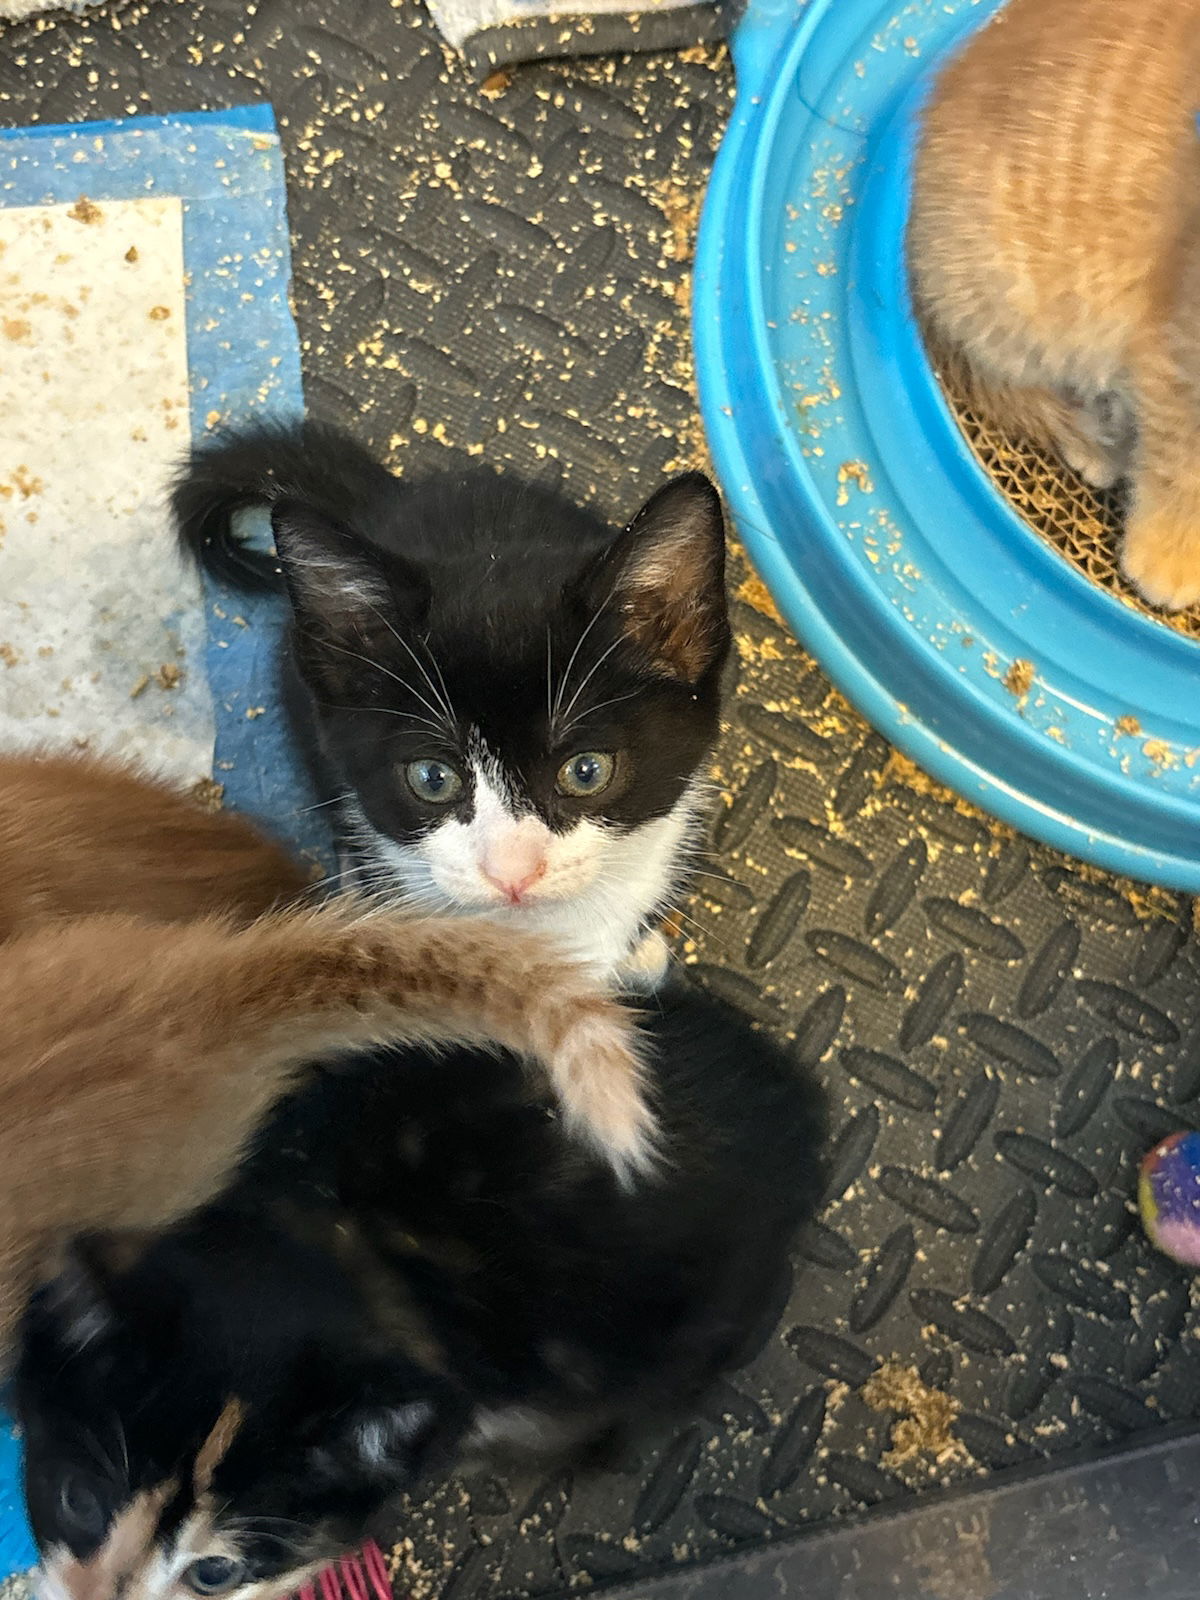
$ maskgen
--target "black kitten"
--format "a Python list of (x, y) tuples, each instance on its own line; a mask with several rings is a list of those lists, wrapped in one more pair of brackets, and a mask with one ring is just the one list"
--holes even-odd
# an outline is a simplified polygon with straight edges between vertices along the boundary
[[(680, 885), (701, 806), (700, 771), (718, 733), (719, 675), (730, 644), (724, 585), (724, 527), (718, 496), (697, 472), (667, 483), (621, 533), (557, 495), (485, 469), (411, 483), (395, 478), (338, 431), (306, 424), (253, 430), (200, 449), (174, 491), (182, 542), (213, 572), (243, 586), (284, 578), (294, 609), (291, 701), (334, 815), (345, 857), (364, 883), (426, 910), (485, 912), (559, 935), (596, 964), (650, 984), (661, 977), (667, 952), (654, 928)], [(231, 534), (233, 513), (252, 504), (270, 505), (277, 560), (252, 552)]]
[(387, 1502), (454, 1460), (486, 1446), (554, 1454), (689, 1405), (714, 1375), (738, 1360), (780, 1287), (791, 1235), (816, 1206), (824, 1115), (820, 1091), (763, 1036), (715, 1002), (668, 989), (645, 1022), (669, 1159), (660, 1183), (622, 1192), (607, 1169), (564, 1137), (548, 1103), (534, 1099), (518, 1062), (465, 1051), (435, 1058), (414, 1050), (323, 1076), (279, 1114), (226, 1197), (143, 1249), (116, 1237), (80, 1245), (65, 1273), (36, 1296), (27, 1318), (17, 1380), (19, 1415), (26, 1433), (26, 1492), (49, 1593), (72, 1600), (151, 1600), (220, 1594), (274, 1598), (365, 1535)]

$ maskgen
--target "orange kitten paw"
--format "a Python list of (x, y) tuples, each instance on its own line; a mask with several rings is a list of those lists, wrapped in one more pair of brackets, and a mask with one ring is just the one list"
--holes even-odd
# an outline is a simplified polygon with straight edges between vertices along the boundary
[(1200, 602), (1200, 522), (1184, 526), (1165, 517), (1132, 522), (1124, 541), (1121, 560), (1122, 570), (1147, 601), (1166, 610), (1179, 610)]
[(1128, 475), (1134, 439), (1134, 426), (1132, 413), (1126, 401), (1113, 391), (1103, 391), (1073, 405), (1068, 416), (1053, 430), (1059, 450), (1067, 465), (1092, 487), (1102, 491), (1110, 489)]
[(566, 1031), (552, 1057), (552, 1076), (568, 1131), (591, 1147), (612, 1168), (623, 1188), (652, 1173), (658, 1161), (658, 1123), (648, 1099), (646, 1080), (639, 1054), (639, 1039), (633, 1014), (620, 1006), (605, 1002), (594, 1006)]
[(1059, 441), (1060, 451), (1067, 466), (1095, 490), (1103, 491), (1111, 489), (1126, 475), (1127, 465), (1124, 455), (1087, 440), (1080, 439), (1064, 440)]

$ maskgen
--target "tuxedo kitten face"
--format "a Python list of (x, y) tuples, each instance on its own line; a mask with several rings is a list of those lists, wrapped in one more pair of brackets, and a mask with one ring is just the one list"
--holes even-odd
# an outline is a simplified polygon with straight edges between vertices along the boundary
[(278, 499), (272, 512), (276, 546), (296, 613), (292, 652), (307, 691), (321, 763), (336, 794), (342, 838), (360, 881), (428, 911), (484, 912), (554, 933), (608, 969), (624, 957), (678, 888), (701, 803), (701, 770), (718, 728), (718, 678), (730, 644), (724, 586), (724, 533), (719, 501), (708, 480), (694, 473), (666, 485), (620, 534), (557, 496), (487, 473), (408, 486), (379, 472), (369, 509), (337, 519), (303, 499)]
[(174, 1293), (169, 1271), (142, 1300), (135, 1273), (110, 1297), (104, 1267), (78, 1250), (64, 1274), (34, 1299), (16, 1385), (25, 1438), (25, 1490), (30, 1519), (42, 1558), (38, 1587), (43, 1600), (269, 1600), (286, 1595), (363, 1539), (382, 1502), (413, 1485), (445, 1413), (436, 1380), (395, 1358), (373, 1359), (351, 1345), (315, 1341), (288, 1349), (288, 1317), (282, 1313), (277, 1362), (257, 1361), (239, 1385), (230, 1352), (238, 1330), (210, 1320), (199, 1338), (195, 1319), (205, 1317), (206, 1304)]

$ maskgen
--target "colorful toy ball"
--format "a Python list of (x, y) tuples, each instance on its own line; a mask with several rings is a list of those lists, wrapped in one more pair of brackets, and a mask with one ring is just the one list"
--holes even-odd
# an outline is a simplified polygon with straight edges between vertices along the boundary
[(1169, 1136), (1147, 1154), (1141, 1164), (1138, 1191), (1140, 1213), (1147, 1236), (1158, 1249), (1182, 1265), (1200, 1269), (1200, 1133), (1184, 1132)]

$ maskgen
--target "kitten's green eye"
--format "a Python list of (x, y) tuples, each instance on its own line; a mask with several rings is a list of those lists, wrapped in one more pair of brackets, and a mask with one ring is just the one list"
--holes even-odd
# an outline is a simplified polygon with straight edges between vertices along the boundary
[(226, 1594), (235, 1588), (244, 1580), (246, 1569), (244, 1562), (228, 1556), (209, 1556), (195, 1561), (183, 1573), (183, 1581), (195, 1594), (206, 1597)]
[(615, 761), (613, 755), (603, 752), (587, 751), (573, 756), (561, 766), (557, 775), (556, 786), (560, 794), (574, 798), (589, 798), (603, 792), (611, 784), (615, 770)]
[(450, 804), (461, 792), (464, 783), (459, 773), (451, 766), (439, 760), (427, 758), (410, 762), (405, 769), (406, 780), (414, 795), (424, 802), (437, 805)]

